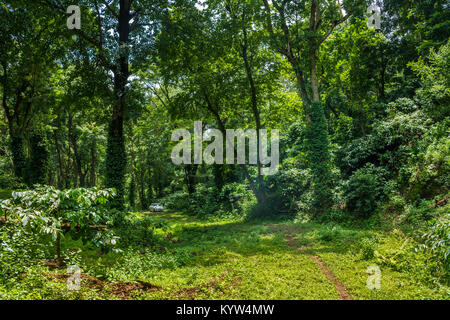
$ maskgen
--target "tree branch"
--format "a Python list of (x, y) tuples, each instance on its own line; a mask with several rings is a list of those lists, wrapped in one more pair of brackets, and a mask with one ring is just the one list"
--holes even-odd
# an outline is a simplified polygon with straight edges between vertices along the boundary
[(103, 0), (101, 1), (104, 6), (105, 4), (105, 6), (111, 14), (112, 13), (118, 20), (119, 18), (119, 14), (106, 2), (108, 1)]
[(351, 15), (352, 14), (348, 14), (339, 20), (334, 22), (329, 29), (324, 35), (320, 41), (320, 44), (324, 42), (331, 34), (338, 25), (346, 21)]

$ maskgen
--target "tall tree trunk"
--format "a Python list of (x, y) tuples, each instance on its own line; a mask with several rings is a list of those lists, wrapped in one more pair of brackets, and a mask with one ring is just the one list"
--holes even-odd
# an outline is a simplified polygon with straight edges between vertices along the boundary
[(11, 135), (11, 141), (10, 141), (12, 157), (13, 159), (15, 176), (20, 179), (24, 181), (25, 180), (26, 162), (26, 156), (24, 150), (24, 137), (18, 134), (16, 135), (13, 131), (13, 135)]
[(70, 142), (72, 145), (73, 150), (74, 154), (74, 159), (76, 175), (75, 183), (75, 187), (81, 186), (82, 188), (84, 185), (84, 177), (82, 172), (81, 159), (78, 149), (78, 146), (76, 137), (73, 131), (73, 114), (69, 112), (68, 123), (68, 134)]
[(90, 150), (90, 175), (90, 186), (93, 187), (95, 186), (97, 181), (96, 172), (96, 161), (97, 155), (96, 140), (94, 139), (93, 138), (91, 143)]
[(112, 117), (109, 127), (108, 134), (107, 152), (106, 159), (106, 179), (105, 183), (107, 187), (115, 188), (117, 192), (117, 196), (113, 204), (118, 209), (124, 209), (124, 181), (126, 165), (126, 156), (125, 143), (123, 133), (123, 127), (126, 89), (127, 80), (129, 75), (128, 47), (130, 28), (130, 10), (131, 0), (120, 0), (118, 22), (119, 44), (118, 42), (119, 53), (114, 74), (114, 89), (115, 103), (113, 104)]
[(57, 128), (58, 129), (53, 131), (53, 138), (55, 146), (58, 163), (58, 164), (57, 185), (58, 189), (62, 189), (63, 185), (64, 175), (63, 166), (60, 147), (57, 134), (60, 130), (60, 121), (59, 114), (55, 120), (55, 124)]
[(259, 197), (263, 203), (266, 201), (266, 196), (264, 188), (262, 172), (262, 166), (260, 158), (260, 143), (261, 139), (260, 134), (261, 125), (260, 114), (258, 107), (257, 99), (256, 88), (253, 77), (253, 71), (250, 65), (247, 52), (248, 48), (247, 31), (244, 27), (243, 29), (243, 35), (242, 56), (244, 63), (250, 88), (251, 100), (251, 106), (252, 110), (255, 120), (257, 135), (257, 159), (258, 175), (257, 179), (258, 183), (258, 191)]
[[(307, 112), (309, 119), (307, 130), (307, 140), (308, 157), (312, 171), (313, 189), (314, 194), (313, 201), (313, 208), (318, 216), (325, 212), (331, 203), (331, 195), (330, 188), (331, 176), (329, 162), (330, 162), (329, 147), (328, 130), (325, 116), (323, 106), (320, 100), (320, 91), (317, 73), (317, 68), (318, 44), (314, 36), (309, 42), (309, 55), (310, 77), (312, 100), (311, 105)], [(321, 21), (319, 4), (317, 0), (313, 0), (312, 4), (310, 20), (310, 32), (317, 32)]]
[[(218, 123), (219, 127), (219, 129), (222, 133), (225, 137), (226, 135), (226, 130), (225, 125), (222, 119), (218, 113), (213, 107), (208, 95), (207, 95), (206, 91), (204, 91), (205, 103), (206, 101), (207, 108), (213, 115), (216, 119)], [(257, 199), (259, 204), (264, 202), (259, 192), (258, 193), (258, 188), (251, 177), (248, 171), (246, 164), (239, 164), (242, 169), (245, 177), (249, 183), (249, 185), (253, 193)], [(237, 158), (236, 156), (237, 152), (236, 147), (234, 151), (235, 153), (235, 158)]]
[(17, 89), (15, 96), (16, 101), (15, 101), (14, 105), (10, 106), (8, 100), (10, 98), (10, 94), (8, 90), (8, 72), (6, 60), (2, 60), (1, 65), (3, 70), (2, 83), (3, 90), (2, 95), (2, 104), (7, 121), (10, 140), (10, 144), (15, 176), (23, 181), (25, 177), (26, 161), (26, 156), (24, 150), (24, 141), (23, 130), (18, 130), (14, 124), (20, 125), (19, 116), (19, 111), (23, 98), (23, 94), (28, 87), (28, 83), (26, 81), (22, 81), (21, 85)]
[(320, 102), (320, 91), (317, 70), (318, 53), (321, 44), (337, 25), (347, 19), (347, 16), (337, 22), (326, 32), (324, 36), (320, 34), (319, 29), (322, 21), (321, 16), (321, 8), (318, 0), (311, 0), (311, 10), (309, 20), (308, 38), (305, 44), (308, 50), (309, 76), (310, 92), (306, 89), (308, 86), (300, 62), (299, 57), (295, 55), (293, 49), (296, 45), (292, 43), (290, 31), (286, 18), (286, 0), (275, 7), (279, 14), (279, 25), (283, 33), (282, 45), (275, 34), (272, 22), (270, 5), (268, 0), (263, 0), (264, 5), (267, 17), (267, 29), (276, 44), (276, 49), (287, 58), (293, 69), (296, 77), (299, 96), (303, 103), (303, 107), (307, 121), (307, 152), (313, 176), (313, 186), (315, 206), (318, 212), (324, 212), (328, 207), (331, 202), (330, 193), (330, 172), (329, 163), (330, 159), (328, 147), (328, 130), (322, 104)]
[(315, 43), (311, 43), (312, 48), (310, 48), (309, 58), (310, 66), (311, 87), (312, 95), (312, 103), (318, 103), (320, 102), (320, 98), (319, 85), (317, 74), (317, 64), (316, 59), (317, 61), (317, 55), (315, 47)]
[(148, 200), (145, 193), (145, 174), (146, 170), (140, 170), (139, 180), (138, 187), (139, 185), (138, 191), (139, 195), (140, 203), (141, 210), (146, 210), (148, 205), (147, 204), (147, 200)]
[(184, 167), (185, 175), (185, 179), (188, 191), (188, 192), (191, 196), (195, 191), (196, 175), (198, 168), (198, 164), (186, 164)]
[(59, 231), (58, 230), (56, 237), (56, 249), (57, 259), (60, 259), (61, 257), (61, 236)]
[(225, 165), (213, 164), (213, 168), (214, 180), (216, 187), (219, 191), (219, 192), (223, 190), (222, 189), (224, 185), (224, 171)]

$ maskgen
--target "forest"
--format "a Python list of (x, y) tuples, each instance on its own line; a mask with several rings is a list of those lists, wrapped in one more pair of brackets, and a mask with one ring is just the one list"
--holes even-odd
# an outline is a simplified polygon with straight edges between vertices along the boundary
[(450, 300), (450, 6), (447, 0), (81, 0), (0, 0), (0, 300)]

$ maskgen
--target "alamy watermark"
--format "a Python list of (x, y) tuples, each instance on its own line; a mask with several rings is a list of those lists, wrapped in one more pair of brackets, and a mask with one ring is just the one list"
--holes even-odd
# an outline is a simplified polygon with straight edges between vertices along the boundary
[(367, 23), (369, 28), (373, 28), (377, 30), (380, 30), (381, 28), (381, 8), (374, 4), (369, 7), (368, 6), (367, 13), (369, 14), (369, 18), (367, 19)]
[(72, 274), (66, 281), (67, 286), (69, 290), (74, 290), (78, 291), (80, 289), (81, 277), (81, 270), (78, 266), (74, 265), (70, 265), (72, 266), (68, 266), (67, 271), (68, 274)]
[(381, 269), (376, 265), (372, 265), (367, 268), (366, 273), (368, 273), (369, 277), (367, 278), (366, 285), (368, 289), (373, 290), (380, 290), (381, 288)]
[(81, 16), (80, 7), (76, 5), (71, 5), (67, 8), (66, 12), (67, 14), (71, 14), (67, 19), (67, 25), (68, 29), (72, 30), (73, 29), (81, 29)]
[[(268, 133), (266, 129), (261, 129), (257, 132), (254, 128), (245, 130), (241, 129), (226, 129), (226, 147), (225, 160), (226, 164), (246, 164), (246, 150), (248, 144), (248, 163), (254, 165), (258, 165), (258, 153), (259, 155), (259, 163), (263, 166), (269, 166), (262, 168), (261, 175), (273, 175), (278, 172), (279, 162), (279, 130), (271, 130), (270, 141), (270, 149), (268, 143)], [(186, 129), (180, 129), (176, 130), (172, 133), (171, 140), (180, 142), (172, 149), (171, 157), (172, 161), (175, 165), (188, 164), (224, 164), (224, 139), (222, 131), (215, 129), (208, 129), (203, 132), (202, 121), (194, 121), (194, 136), (191, 140), (191, 133)], [(208, 142), (215, 138), (203, 151), (203, 142)], [(194, 144), (193, 151), (194, 153), (192, 162), (192, 139)], [(234, 142), (237, 140), (237, 148)], [(258, 133), (260, 138), (258, 143)]]

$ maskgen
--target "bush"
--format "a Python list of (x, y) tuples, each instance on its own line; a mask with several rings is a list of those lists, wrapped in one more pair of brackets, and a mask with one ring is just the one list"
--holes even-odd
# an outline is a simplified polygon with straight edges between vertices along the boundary
[(0, 189), (0, 200), (5, 200), (11, 198), (12, 192), (12, 190), (8, 190)]
[(124, 219), (124, 223), (118, 228), (116, 232), (121, 240), (121, 244), (123, 247), (130, 246), (136, 243), (139, 243), (143, 245), (153, 244), (157, 242), (157, 239), (155, 235), (155, 232), (157, 229), (165, 231), (169, 227), (166, 221), (162, 219), (157, 219), (147, 216), (144, 217), (144, 218), (136, 220), (130, 219)]
[(379, 202), (385, 199), (387, 194), (387, 182), (386, 177), (388, 174), (383, 168), (378, 168), (371, 164), (368, 164), (363, 168), (356, 171), (344, 185), (345, 199), (347, 210), (359, 217), (366, 218), (370, 216), (377, 209)]
[(432, 254), (432, 258), (436, 264), (436, 266), (433, 271), (444, 278), (446, 281), (450, 281), (450, 226), (449, 215), (440, 219), (436, 219), (430, 222), (426, 232), (423, 233), (422, 238), (424, 242), (419, 248)]
[(279, 210), (285, 210), (294, 213), (299, 210), (299, 205), (298, 201), (300, 201), (304, 195), (310, 191), (311, 183), (311, 171), (308, 169), (299, 169), (296, 167), (297, 163), (290, 158), (286, 163), (282, 165), (280, 169), (276, 175), (269, 176), (267, 180), (267, 185), (271, 186), (269, 190), (269, 194), (274, 202), (279, 206)]
[(41, 235), (26, 231), (20, 225), (12, 224), (8, 224), (6, 225), (0, 226), (0, 281), (4, 283), (18, 277), (25, 272), (32, 266), (40, 263), (40, 259), (44, 258), (48, 252), (45, 250), (47, 249)]
[(413, 62), (409, 64), (412, 70), (421, 78), (422, 86), (416, 93), (416, 99), (420, 100), (420, 104), (424, 111), (434, 119), (438, 121), (450, 116), (450, 108), (448, 108), (450, 101), (450, 92), (449, 88), (450, 80), (450, 73), (449, 69), (450, 59), (450, 40), (445, 45), (440, 48), (437, 53), (433, 48), (425, 62), (421, 57), (418, 62)]
[(187, 209), (189, 214), (197, 216), (202, 217), (213, 215), (217, 212), (219, 208), (219, 204), (217, 194), (217, 189), (214, 187), (208, 187), (203, 184), (198, 184), (193, 194), (189, 195), (189, 205)]
[(189, 206), (189, 195), (187, 192), (183, 191), (177, 191), (168, 195), (161, 199), (161, 202), (166, 208), (170, 209), (183, 211), (187, 209)]
[[(4, 172), (0, 172), (0, 189), (13, 189), (18, 188), (20, 184), (17, 178), (15, 178), (13, 174), (5, 171)], [(3, 171), (4, 169), (5, 168), (0, 168), (0, 171)]]
[(419, 147), (416, 153), (410, 160), (408, 164), (403, 170), (401, 178), (403, 185), (405, 185), (408, 192), (408, 198), (411, 200), (416, 200), (420, 198), (430, 198), (438, 194), (446, 194), (450, 189), (450, 141), (448, 138), (448, 127), (450, 124), (450, 118), (446, 121), (433, 127), (429, 134), (419, 143)]
[(347, 221), (348, 221), (349, 217), (348, 213), (343, 210), (333, 208), (329, 210), (325, 213), (325, 214), (319, 217), (318, 222), (325, 223), (343, 223)]
[(236, 183), (232, 183), (226, 185), (223, 187), (218, 199), (222, 206), (222, 209), (230, 211), (237, 210), (242, 210), (244, 202), (248, 200), (249, 196), (251, 196), (250, 192), (245, 185)]
[(112, 218), (106, 207), (108, 200), (115, 196), (115, 191), (111, 189), (101, 190), (97, 188), (79, 188), (60, 191), (52, 187), (44, 186), (38, 186), (33, 190), (12, 193), (12, 199), (0, 201), (0, 208), (5, 212), (5, 216), (14, 223), (18, 223), (27, 231), (31, 231), (45, 235), (51, 235), (56, 244), (56, 249), (57, 257), (60, 258), (61, 250), (61, 238), (66, 230), (75, 231), (85, 240), (90, 240), (95, 244), (99, 246), (105, 246), (111, 244), (115, 245), (116, 240), (111, 231), (106, 231), (106, 226), (97, 226), (100, 224), (112, 224)]
[(410, 157), (419, 138), (423, 136), (429, 129), (430, 122), (421, 112), (416, 112), (411, 114), (397, 114), (394, 118), (379, 122), (374, 124), (374, 129), (372, 133), (362, 138), (355, 140), (349, 145), (338, 150), (336, 154), (336, 164), (340, 169), (343, 176), (347, 178), (351, 176), (356, 170), (364, 168), (369, 163), (384, 168), (394, 177), (399, 171), (404, 163), (406, 163)]
[(271, 206), (266, 203), (255, 203), (250, 209), (246, 216), (246, 219), (249, 220), (257, 219), (258, 220), (264, 219), (271, 218), (275, 217), (278, 211), (277, 209)]
[(369, 260), (373, 258), (374, 258), (375, 251), (377, 244), (376, 240), (373, 238), (363, 238), (360, 243), (360, 248), (361, 258), (364, 260)]
[(216, 217), (220, 216), (226, 218), (239, 216), (243, 217), (247, 214), (255, 198), (252, 192), (245, 184), (233, 183), (227, 184), (223, 186), (221, 192), (214, 186), (209, 186), (203, 183), (198, 183), (194, 193), (190, 194), (183, 191), (174, 192), (160, 200), (168, 208), (181, 211), (187, 214), (199, 217)]
[(334, 241), (341, 237), (342, 235), (342, 231), (343, 231), (341, 227), (336, 225), (328, 225), (319, 231), (319, 238), (323, 241), (329, 242)]
[(412, 100), (408, 98), (400, 98), (393, 102), (389, 103), (388, 107), (390, 112), (398, 112), (406, 114), (416, 112), (419, 108), (416, 103)]

